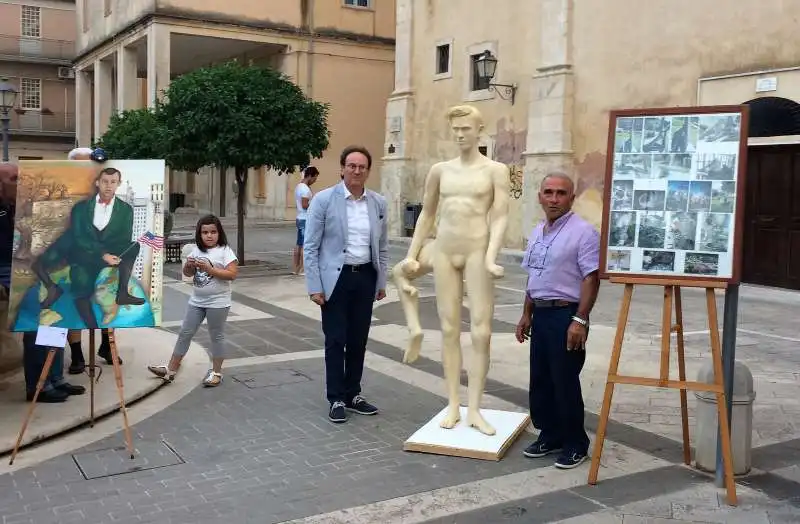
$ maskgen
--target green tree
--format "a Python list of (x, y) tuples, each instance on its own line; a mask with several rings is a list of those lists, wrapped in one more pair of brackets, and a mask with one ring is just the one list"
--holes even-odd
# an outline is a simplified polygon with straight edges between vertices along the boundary
[(195, 171), (201, 166), (230, 167), (234, 169), (237, 186), (237, 254), (240, 264), (245, 264), (244, 233), (244, 213), (247, 200), (246, 189), (249, 169), (263, 166), (280, 174), (293, 172), (298, 167), (308, 165), (312, 158), (319, 158), (328, 147), (330, 134), (327, 127), (328, 105), (311, 100), (288, 77), (273, 69), (230, 62), (223, 64), (197, 69), (173, 80), (164, 94), (165, 101), (158, 111), (158, 119), (166, 130), (167, 159), (171, 167), (185, 171)]
[(165, 147), (165, 138), (167, 130), (161, 123), (160, 116), (157, 111), (149, 108), (141, 108), (116, 113), (111, 116), (108, 128), (104, 135), (96, 142), (95, 147), (102, 147), (112, 159), (165, 159), (167, 151)]

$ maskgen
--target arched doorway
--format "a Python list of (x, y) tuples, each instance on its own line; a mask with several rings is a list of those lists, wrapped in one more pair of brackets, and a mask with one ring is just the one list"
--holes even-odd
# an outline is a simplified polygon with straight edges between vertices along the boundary
[[(800, 144), (784, 145), (755, 146), (749, 148), (745, 196), (745, 209), (743, 225), (743, 278), (745, 282), (800, 290)], [(778, 97), (762, 97), (744, 103), (750, 106), (749, 137), (800, 136), (800, 104), (792, 100)]]

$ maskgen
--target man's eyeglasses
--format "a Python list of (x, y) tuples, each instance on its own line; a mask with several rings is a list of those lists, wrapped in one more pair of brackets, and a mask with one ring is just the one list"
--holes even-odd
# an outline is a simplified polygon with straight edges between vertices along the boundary
[(541, 241), (537, 240), (532, 247), (530, 256), (528, 260), (528, 266), (529, 268), (537, 271), (537, 276), (540, 276), (546, 267), (547, 256), (550, 246), (549, 244), (545, 244)]

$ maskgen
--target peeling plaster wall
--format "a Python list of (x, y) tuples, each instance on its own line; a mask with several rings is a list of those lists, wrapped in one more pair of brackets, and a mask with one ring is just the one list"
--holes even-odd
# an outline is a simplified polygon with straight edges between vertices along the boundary
[[(699, 78), (737, 72), (749, 72), (779, 67), (800, 65), (800, 48), (786, 43), (796, 41), (800, 22), (800, 14), (793, 2), (782, 0), (705, 0), (700, 8), (693, 0), (660, 0), (638, 3), (636, 9), (628, 0), (584, 0), (575, 3), (572, 34), (575, 87), (574, 146), (579, 197), (576, 207), (599, 228), (602, 210), (602, 190), (608, 134), (608, 112), (615, 108), (689, 106), (697, 104), (697, 82)], [(751, 96), (735, 103), (741, 103), (756, 96), (753, 79)]]

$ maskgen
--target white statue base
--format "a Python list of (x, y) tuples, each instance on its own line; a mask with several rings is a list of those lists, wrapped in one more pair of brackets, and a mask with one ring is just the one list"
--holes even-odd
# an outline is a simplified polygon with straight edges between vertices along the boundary
[(530, 422), (529, 414), (515, 412), (486, 409), (481, 409), (481, 413), (487, 422), (497, 430), (491, 437), (466, 424), (467, 408), (460, 406), (461, 420), (455, 428), (445, 429), (440, 427), (440, 423), (445, 416), (447, 408), (443, 409), (421, 428), (414, 433), (404, 444), (404, 451), (410, 451), (486, 460), (499, 461), (508, 449), (525, 429)]

